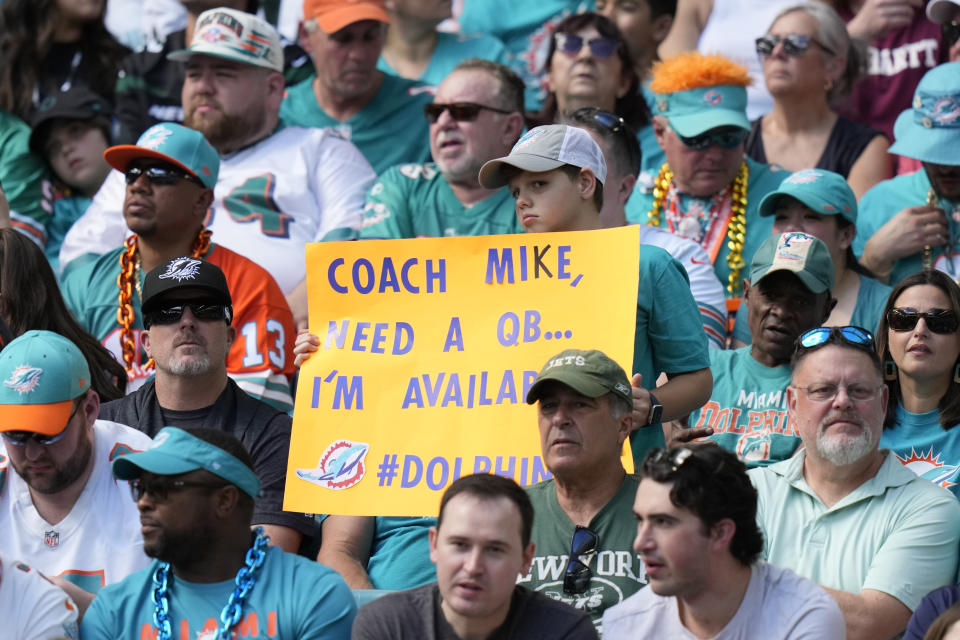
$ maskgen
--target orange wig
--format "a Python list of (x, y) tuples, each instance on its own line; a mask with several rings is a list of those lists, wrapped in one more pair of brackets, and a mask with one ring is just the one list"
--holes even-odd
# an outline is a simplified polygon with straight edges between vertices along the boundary
[(698, 52), (686, 52), (668, 58), (654, 64), (652, 71), (651, 91), (657, 94), (664, 94), (707, 87), (729, 85), (747, 87), (752, 81), (746, 68), (721, 55), (715, 54), (704, 55)]

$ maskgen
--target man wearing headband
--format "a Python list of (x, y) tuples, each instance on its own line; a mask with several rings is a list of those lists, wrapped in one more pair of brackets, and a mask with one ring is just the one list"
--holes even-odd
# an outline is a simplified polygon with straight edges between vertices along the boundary
[(12, 341), (0, 352), (0, 526), (0, 554), (26, 562), (48, 576), (58, 576), (75, 587), (60, 582), (82, 608), (103, 586), (117, 582), (147, 564), (134, 506), (130, 503), (126, 485), (114, 482), (109, 463), (119, 456), (148, 447), (149, 437), (126, 426), (97, 419), (100, 397), (90, 387), (90, 372), (85, 358), (72, 342), (53, 332), (30, 330)]
[(356, 609), (352, 594), (338, 574), (323, 565), (268, 545), (262, 530), (250, 531), (250, 522), (260, 485), (248, 453), (235, 437), (218, 430), (200, 428), (185, 430), (167, 426), (158, 433), (147, 450), (113, 462), (113, 474), (120, 480), (128, 480), (139, 513), (145, 553), (155, 559), (148, 567), (100, 593), (82, 621), (81, 634), (84, 639), (111, 640), (124, 637), (193, 638), (214, 634), (296, 639), (341, 640), (348, 637)]
[(892, 452), (878, 449), (888, 397), (872, 335), (862, 328), (849, 326), (815, 328), (800, 337), (792, 361), (792, 377), (787, 392), (790, 422), (802, 440), (803, 448), (788, 460), (748, 471), (759, 494), (757, 519), (765, 538), (764, 561), (789, 569), (823, 586), (837, 601), (845, 617), (848, 639), (892, 638), (902, 632), (922, 597), (934, 588), (955, 582), (960, 536), (960, 504), (951, 493), (904, 467)]

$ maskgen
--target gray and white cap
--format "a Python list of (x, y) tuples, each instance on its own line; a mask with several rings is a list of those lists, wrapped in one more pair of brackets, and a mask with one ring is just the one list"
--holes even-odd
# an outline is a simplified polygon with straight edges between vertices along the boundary
[(520, 138), (507, 156), (488, 161), (481, 168), (479, 175), (479, 183), (486, 188), (493, 189), (505, 186), (509, 182), (502, 171), (507, 165), (531, 172), (542, 172), (551, 170), (567, 164), (577, 167), (590, 169), (601, 184), (605, 182), (607, 171), (606, 163), (601, 149), (585, 129), (558, 124), (535, 127)]

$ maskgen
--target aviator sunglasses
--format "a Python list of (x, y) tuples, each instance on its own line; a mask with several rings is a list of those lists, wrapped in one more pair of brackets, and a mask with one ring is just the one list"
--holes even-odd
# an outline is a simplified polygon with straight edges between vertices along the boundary
[(464, 121), (468, 122), (476, 120), (480, 111), (485, 109), (491, 111), (504, 114), (512, 113), (510, 111), (475, 103), (465, 102), (443, 104), (441, 103), (431, 103), (424, 105), (424, 113), (430, 125), (436, 122), (445, 110), (449, 112), (452, 119), (459, 122)]
[(619, 45), (619, 41), (615, 39), (600, 37), (590, 39), (585, 42), (583, 38), (577, 35), (559, 32), (555, 34), (556, 49), (568, 56), (574, 56), (580, 53), (585, 43), (588, 46), (592, 55), (598, 58), (607, 58), (613, 55), (616, 51)]
[(888, 325), (891, 330), (900, 332), (913, 330), (921, 318), (925, 319), (926, 326), (931, 332), (939, 334), (947, 334), (956, 332), (960, 324), (955, 313), (951, 310), (941, 309), (936, 309), (926, 312), (919, 312), (911, 308), (891, 308), (886, 317)]
[(563, 588), (564, 593), (572, 595), (584, 593), (592, 578), (592, 572), (589, 566), (581, 560), (582, 556), (588, 555), (596, 552), (599, 540), (597, 534), (589, 528), (577, 525), (571, 541), (571, 550), (564, 577)]
[(815, 44), (827, 53), (832, 55), (835, 53), (815, 39), (808, 36), (797, 34), (789, 34), (785, 36), (767, 35), (760, 37), (755, 40), (755, 47), (757, 54), (763, 57), (771, 55), (777, 44), (782, 42), (784, 53), (790, 56), (800, 56), (808, 50), (811, 43)]
[(191, 181), (203, 188), (206, 188), (200, 180), (186, 172), (182, 170), (169, 165), (156, 165), (145, 167), (135, 164), (130, 164), (124, 172), (124, 175), (126, 184), (130, 185), (136, 182), (141, 175), (145, 175), (152, 184), (166, 186), (172, 185), (182, 180)]
[(167, 325), (179, 322), (185, 309), (189, 308), (196, 319), (203, 321), (225, 321), (228, 325), (232, 319), (232, 312), (229, 306), (218, 304), (198, 303), (192, 302), (167, 306), (144, 313), (143, 321), (145, 328), (149, 329), (152, 325)]

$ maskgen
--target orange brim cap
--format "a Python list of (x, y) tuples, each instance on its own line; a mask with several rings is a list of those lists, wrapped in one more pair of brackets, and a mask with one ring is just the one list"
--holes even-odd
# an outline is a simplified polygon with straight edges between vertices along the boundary
[(46, 404), (33, 404), (0, 405), (0, 432), (9, 431), (28, 431), (47, 436), (51, 436), (61, 433), (65, 428), (73, 407), (73, 400)]
[(390, 20), (388, 15), (382, 7), (375, 4), (361, 3), (353, 3), (339, 8), (323, 12), (318, 15), (313, 16), (316, 20), (319, 27), (327, 34), (332, 34), (356, 22), (367, 20), (373, 20), (389, 24)]
[(190, 168), (168, 155), (133, 145), (117, 145), (109, 148), (105, 150), (103, 156), (107, 163), (114, 168), (122, 172), (126, 170), (128, 164), (135, 159), (146, 158), (157, 159), (174, 165), (199, 178), (199, 176)]

